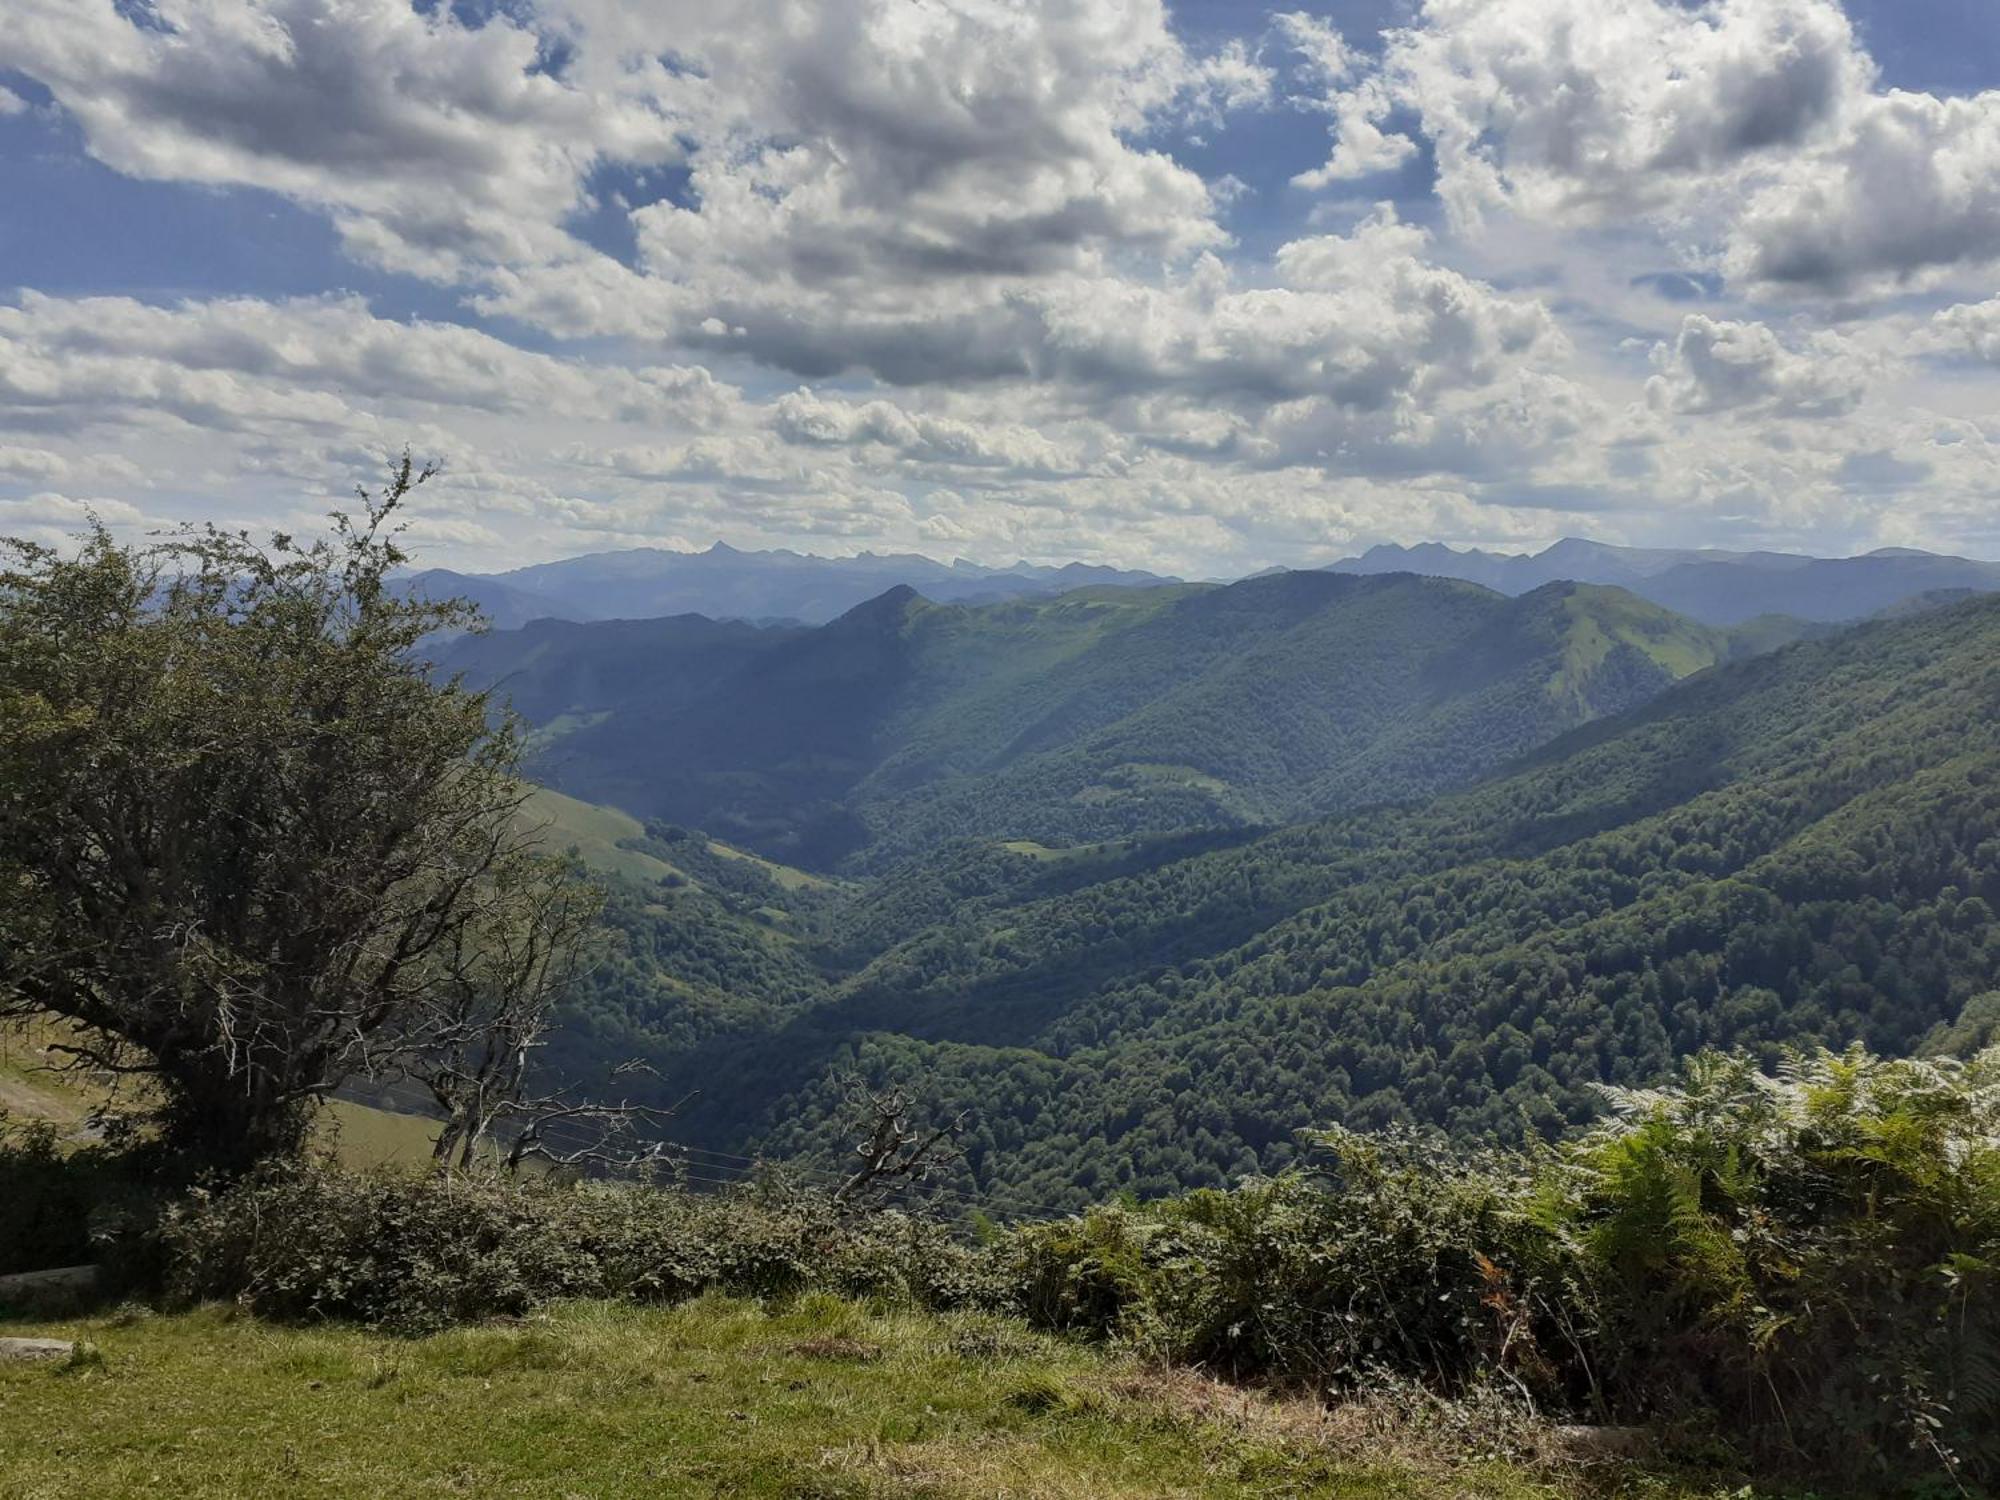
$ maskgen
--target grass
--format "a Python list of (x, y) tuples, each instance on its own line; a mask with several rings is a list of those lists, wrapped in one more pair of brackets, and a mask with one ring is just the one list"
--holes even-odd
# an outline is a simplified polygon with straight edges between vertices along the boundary
[(747, 863), (759, 867), (783, 890), (790, 891), (805, 888), (826, 888), (837, 883), (826, 878), (769, 860), (712, 839), (706, 843), (710, 852), (719, 857)]
[(102, 1090), (74, 1074), (60, 1069), (61, 1057), (50, 1049), (70, 1038), (67, 1029), (49, 1019), (37, 1019), (0, 1023), (0, 1110), (21, 1118), (47, 1119), (65, 1128), (79, 1127), (102, 1099)]
[(644, 836), (644, 824), (624, 812), (583, 801), (540, 787), (531, 794), (522, 814), (525, 825), (538, 833), (544, 846), (555, 853), (574, 845), (581, 860), (590, 867), (651, 884), (670, 874), (686, 876), (674, 866), (647, 853), (622, 847), (620, 841)]
[[(627, 842), (644, 838), (645, 826), (637, 819), (619, 809), (583, 801), (546, 788), (535, 788), (523, 808), (523, 820), (548, 850), (559, 851), (573, 846), (586, 866), (601, 872), (621, 875), (650, 885), (672, 874), (695, 886), (700, 884), (689, 873), (649, 852), (627, 847)], [(758, 856), (711, 839), (706, 846), (717, 857), (741, 861), (759, 867), (784, 890), (827, 887), (836, 882)]]
[(441, 1122), (427, 1117), (383, 1109), (346, 1100), (329, 1100), (322, 1115), (321, 1139), (332, 1144), (341, 1163), (354, 1171), (387, 1165), (421, 1165), (431, 1161)]
[(286, 1328), (213, 1307), (175, 1316), (137, 1313), (56, 1324), (0, 1324), (0, 1332), (86, 1339), (99, 1353), (66, 1368), (0, 1364), (0, 1493), (12, 1500), (72, 1500), (163, 1493), (185, 1500), (280, 1496), (736, 1497), (831, 1500), (841, 1497), (1326, 1497), (1337, 1500), (1554, 1499), (1585, 1493), (1679, 1500), (1710, 1493), (1659, 1482), (1593, 1485), (1496, 1461), (1459, 1465), (1429, 1463), (1394, 1441), (1342, 1435), (1323, 1409), (1228, 1391), (1191, 1375), (1162, 1375), (986, 1317), (878, 1313), (822, 1295), (778, 1311), (715, 1296), (670, 1309), (574, 1304), (511, 1326), (484, 1326), (403, 1342), (344, 1327)]

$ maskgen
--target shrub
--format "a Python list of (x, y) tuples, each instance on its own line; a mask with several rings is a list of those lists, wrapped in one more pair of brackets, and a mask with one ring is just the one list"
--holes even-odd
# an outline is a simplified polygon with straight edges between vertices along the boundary
[(2000, 1264), (2000, 1049), (1963, 1062), (1878, 1060), (1858, 1051), (1792, 1055), (1773, 1079), (1744, 1058), (1709, 1055), (1690, 1061), (1677, 1088), (1612, 1092), (1613, 1115), (1570, 1152), (1562, 1200), (1568, 1231), (1600, 1304), (1602, 1361), (1619, 1379), (1625, 1401), (1708, 1407), (1767, 1444), (1782, 1442), (1843, 1473), (1937, 1463), (1990, 1477), (2000, 1473), (2000, 1313), (1994, 1279)]
[(1334, 1158), (1330, 1176), (1317, 1179), (1297, 1173), (1138, 1209), (1112, 1209), (1018, 1233), (1012, 1251), (1012, 1276), (1024, 1315), (1041, 1327), (1115, 1334), (1167, 1356), (1235, 1373), (1339, 1387), (1384, 1372), (1456, 1385), (1481, 1369), (1499, 1366), (1547, 1385), (1557, 1376), (1536, 1345), (1540, 1293), (1554, 1275), (1551, 1239), (1535, 1224), (1528, 1159), (1504, 1155), (1461, 1160), (1435, 1140), (1408, 1134), (1371, 1138), (1336, 1130), (1317, 1137)]
[(182, 1300), (233, 1298), (274, 1317), (341, 1317), (408, 1334), (457, 1322), (521, 1313), (553, 1300), (576, 1297), (679, 1301), (712, 1288), (756, 1297), (788, 1297), (816, 1289), (943, 1308), (994, 1300), (998, 1293), (968, 1250), (955, 1244), (943, 1228), (899, 1214), (847, 1217), (824, 1196), (773, 1185), (712, 1195), (607, 1184), (571, 1184), (476, 1177), (358, 1177), (312, 1165), (265, 1167), (217, 1192), (198, 1191), (166, 1212), (160, 1232), (168, 1295)]
[(1746, 1057), (1693, 1058), (1675, 1087), (1610, 1093), (1610, 1115), (1567, 1148), (1538, 1155), (1458, 1152), (1415, 1136), (1326, 1133), (1333, 1170), (1317, 1178), (1298, 1173), (1140, 1208), (1116, 1208), (1018, 1231), (1001, 1248), (1020, 1311), (1039, 1326), (1112, 1336), (1232, 1373), (1335, 1387), (1413, 1379), (1450, 1394), (1502, 1380), (1543, 1407), (1600, 1422), (1666, 1418), (1716, 1430), (1763, 1459), (1878, 1483), (1928, 1472), (1991, 1483), (2000, 1466), (2000, 1049), (1972, 1061), (1883, 1061), (1858, 1052), (1796, 1054), (1771, 1078)]
[(1364, 1370), (1433, 1379), (1455, 1388), (1480, 1369), (1500, 1367), (1545, 1385), (1553, 1373), (1539, 1354), (1534, 1308), (1551, 1274), (1548, 1241), (1531, 1220), (1531, 1162), (1508, 1152), (1462, 1158), (1435, 1138), (1403, 1133), (1372, 1137), (1331, 1130), (1315, 1138), (1334, 1158), (1328, 1175), (1317, 1180), (1296, 1176), (1248, 1185), (1234, 1194), (1197, 1193), (1175, 1205), (1171, 1215), (1190, 1239), (1191, 1261), (1179, 1274), (1187, 1289), (1158, 1298), (1178, 1326), (1177, 1355), (1234, 1370), (1338, 1386)]
[[(169, 1291), (183, 1298), (234, 1297), (277, 1317), (344, 1317), (404, 1332), (516, 1312), (563, 1297), (689, 1298), (709, 1289), (776, 1299), (823, 1291), (893, 1303), (1013, 1311), (1042, 1328), (1126, 1341), (1168, 1358), (1315, 1388), (1423, 1389), (1455, 1398), (1505, 1388), (1540, 1410), (1609, 1423), (1664, 1418), (1719, 1432), (1748, 1452), (1874, 1488), (1925, 1473), (1988, 1484), (2000, 1473), (2000, 1050), (1966, 1063), (1801, 1053), (1768, 1078), (1747, 1058), (1701, 1056), (1667, 1089), (1613, 1092), (1608, 1117), (1570, 1145), (1538, 1154), (1457, 1152), (1426, 1137), (1326, 1132), (1327, 1169), (1018, 1228), (974, 1249), (937, 1224), (895, 1213), (853, 1215), (820, 1194), (772, 1183), (722, 1194), (475, 1178), (350, 1177), (323, 1167), (270, 1167), (170, 1207), (154, 1241)], [(47, 1141), (0, 1164), (0, 1190), (53, 1170)]]

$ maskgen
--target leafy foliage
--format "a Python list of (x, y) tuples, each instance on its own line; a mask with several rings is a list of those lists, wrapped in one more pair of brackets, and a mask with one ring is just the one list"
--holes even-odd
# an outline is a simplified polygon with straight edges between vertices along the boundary
[(169, 1288), (184, 1298), (234, 1297), (283, 1318), (343, 1317), (405, 1332), (524, 1311), (565, 1296), (680, 1301), (711, 1289), (781, 1299), (816, 1290), (929, 1308), (974, 1307), (1017, 1314), (1039, 1328), (1129, 1344), (1169, 1361), (1323, 1392), (1414, 1385), (1449, 1397), (1503, 1385), (1536, 1410), (1596, 1422), (1648, 1421), (1718, 1434), (1764, 1461), (1882, 1489), (1925, 1473), (1983, 1484), (2000, 1476), (2000, 1283), (2000, 1049), (1968, 1062), (1882, 1060), (1857, 1051), (1791, 1053), (1774, 1077), (1743, 1056), (1700, 1055), (1668, 1087), (1617, 1093), (1607, 1118), (1557, 1149), (1462, 1151), (1434, 1134), (1319, 1132), (1314, 1163), (1274, 1177), (1147, 1204), (1127, 1202), (962, 1243), (937, 1224), (898, 1213), (845, 1211), (831, 1196), (771, 1181), (713, 1196), (646, 1188), (448, 1178), (350, 1178), (319, 1168), (271, 1168), (173, 1207), (159, 1235)]
[(393, 512), (422, 478), (406, 458), (358, 518), (336, 517), (332, 536), (304, 543), (280, 534), (265, 545), (213, 528), (188, 528), (156, 547), (122, 548), (100, 527), (71, 556), (25, 542), (0, 544), (0, 764), (0, 1012), (57, 1014), (84, 1028), (93, 1065), (157, 1078), (167, 1137), (207, 1164), (236, 1164), (301, 1148), (311, 1106), (351, 1077), (403, 1066), (437, 1029), (431, 1000), (451, 996), (456, 1036), (468, 1018), (545, 993), (564, 970), (588, 900), (571, 892), (569, 873), (523, 840), (514, 819), (526, 792), (514, 775), (519, 746), (479, 694), (429, 675), (418, 648), (437, 630), (468, 623), (462, 608), (415, 601), (387, 585), (401, 559)]
[(712, 1289), (752, 1296), (786, 1297), (816, 1289), (942, 1308), (995, 1299), (993, 1286), (968, 1252), (935, 1224), (894, 1214), (847, 1216), (825, 1197), (772, 1183), (720, 1196), (621, 1187), (479, 1177), (353, 1177), (315, 1166), (270, 1166), (215, 1194), (200, 1194), (170, 1209), (159, 1231), (169, 1294), (185, 1299), (236, 1298), (267, 1314), (287, 1318), (343, 1317), (406, 1333), (528, 1310), (566, 1297), (679, 1301)]
[(2000, 1050), (1971, 1060), (1878, 1060), (1860, 1052), (1792, 1055), (1773, 1079), (1741, 1057), (1707, 1055), (1692, 1062), (1678, 1088), (1613, 1091), (1614, 1114), (1571, 1153), (1566, 1222), (1601, 1297), (1602, 1335), (1632, 1389), (1670, 1398), (1675, 1380), (1689, 1381), (1713, 1401), (1732, 1393), (1751, 1420), (1787, 1429), (1793, 1440), (1856, 1471), (1893, 1461), (1897, 1450), (1967, 1461), (1989, 1476), (2000, 1470)]
[(174, 1186), (156, 1151), (118, 1149), (99, 1144), (67, 1151), (56, 1126), (46, 1121), (15, 1122), (0, 1115), (0, 1202), (8, 1206), (0, 1216), (0, 1275), (84, 1264), (102, 1259), (131, 1228), (149, 1223)]
[(1776, 1078), (1743, 1056), (1701, 1055), (1672, 1087), (1616, 1093), (1614, 1114), (1558, 1153), (1462, 1155), (1416, 1137), (1331, 1134), (1332, 1176), (1298, 1173), (1148, 1206), (1104, 1209), (1019, 1233), (1007, 1251), (1025, 1312), (1043, 1326), (1122, 1334), (1183, 1360), (1328, 1386), (1390, 1374), (1453, 1387), (1496, 1373), (1544, 1405), (1612, 1419), (1694, 1419), (1761, 1450), (1843, 1477), (1957, 1473), (1990, 1482), (2000, 1466), (2000, 1050), (1971, 1061), (1903, 1061), (1821, 1051), (1790, 1055)]

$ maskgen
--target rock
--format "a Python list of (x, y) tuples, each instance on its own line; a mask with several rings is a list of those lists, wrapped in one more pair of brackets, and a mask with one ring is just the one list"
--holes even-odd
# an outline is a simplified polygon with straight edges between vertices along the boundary
[(30, 1308), (73, 1303), (92, 1292), (99, 1281), (99, 1268), (95, 1265), (81, 1265), (0, 1276), (0, 1306)]
[(75, 1346), (71, 1341), (30, 1338), (0, 1338), (0, 1363), (29, 1362), (69, 1358), (75, 1351)]

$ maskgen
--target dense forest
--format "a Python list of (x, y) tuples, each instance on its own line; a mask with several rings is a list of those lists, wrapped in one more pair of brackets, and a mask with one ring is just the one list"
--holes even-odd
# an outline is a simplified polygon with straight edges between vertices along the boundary
[[(1427, 804), (1385, 807), (1286, 828), (1119, 840), (1081, 848), (963, 838), (865, 885), (784, 888), (766, 869), (735, 862), (755, 890), (672, 896), (626, 890), (611, 905), (623, 947), (577, 1007), (573, 1061), (612, 1041), (653, 1056), (670, 1079), (704, 1086), (681, 1124), (705, 1144), (741, 1152), (834, 1153), (838, 1071), (908, 1083), (940, 1111), (970, 1110), (969, 1151), (960, 1184), (1001, 1208), (1075, 1204), (1126, 1189), (1148, 1196), (1286, 1163), (1306, 1125), (1433, 1124), (1465, 1136), (1548, 1137), (1593, 1115), (1598, 1083), (1644, 1084), (1701, 1047), (1861, 1042), (1891, 1054), (1983, 1036), (2000, 968), (2000, 602), (1989, 598), (1857, 629), (1702, 674), (1634, 712), (1577, 730), (1503, 775)], [(727, 1001), (689, 1011), (685, 975)], [(656, 825), (645, 845), (661, 851), (681, 831)]]
[(536, 729), (532, 767), (545, 783), (579, 797), (704, 830), (790, 864), (878, 873), (960, 836), (1026, 840), (1065, 846), (1189, 829), (1270, 825), (1460, 785), (1593, 718), (1639, 705), (1678, 678), (1798, 637), (1808, 627), (1775, 619), (1731, 632), (1701, 626), (1619, 590), (1556, 582), (1515, 600), (1476, 585), (1436, 579), (1285, 573), (1223, 587), (1091, 588), (1044, 600), (973, 606), (932, 604), (905, 586), (816, 629), (755, 627), (692, 616), (582, 625), (553, 621), (456, 642), (443, 652), (443, 669), (498, 688)]

